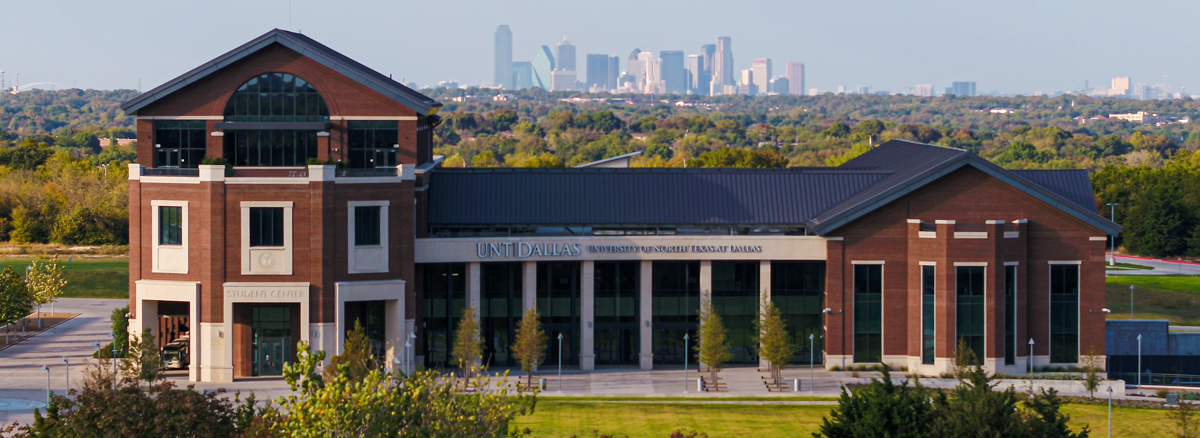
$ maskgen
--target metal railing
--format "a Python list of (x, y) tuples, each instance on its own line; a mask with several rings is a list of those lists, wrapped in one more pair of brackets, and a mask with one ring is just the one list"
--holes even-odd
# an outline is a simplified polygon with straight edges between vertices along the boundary
[[(1140, 381), (1142, 385), (1183, 386), (1193, 386), (1200, 387), (1200, 375), (1177, 374), (1157, 373), (1140, 373)], [(1120, 372), (1118, 373), (1109, 373), (1109, 378), (1123, 380), (1129, 385), (1136, 385), (1139, 381), (1138, 373), (1126, 372)]]

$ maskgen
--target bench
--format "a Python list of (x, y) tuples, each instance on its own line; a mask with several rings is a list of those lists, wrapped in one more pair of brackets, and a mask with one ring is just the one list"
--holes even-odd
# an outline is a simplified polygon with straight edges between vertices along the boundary
[(727, 392), (728, 390), (726, 385), (719, 376), (715, 379), (711, 379), (703, 376), (699, 378), (704, 382), (705, 392)]

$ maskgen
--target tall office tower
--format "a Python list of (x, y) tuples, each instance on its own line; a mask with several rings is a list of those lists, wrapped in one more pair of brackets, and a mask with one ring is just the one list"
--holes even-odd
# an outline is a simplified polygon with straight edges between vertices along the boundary
[(968, 96), (966, 97), (976, 96), (976, 82), (953, 82), (952, 85), (947, 92), (958, 96)]
[(788, 62), (786, 66), (785, 76), (789, 82), (788, 94), (795, 95), (805, 95), (805, 67), (803, 63), (799, 62)]
[(924, 97), (929, 97), (933, 96), (933, 84), (919, 84), (914, 87), (913, 95)]
[(612, 88), (609, 78), (610, 74), (609, 68), (610, 56), (603, 54), (588, 54), (586, 58), (587, 75), (585, 84), (589, 87), (595, 87), (606, 90)]
[(664, 86), (664, 92), (670, 94), (687, 94), (688, 73), (685, 69), (684, 62), (684, 51), (661, 51), (659, 57), (661, 76)]
[(659, 66), (656, 59), (651, 52), (646, 51), (638, 53), (637, 63), (639, 64), (638, 69), (641, 73), (641, 78), (639, 84), (641, 93), (652, 94), (663, 93), (661, 73)]
[(639, 59), (642, 51), (636, 48), (630, 53), (627, 65), (627, 74), (633, 78), (633, 81), (631, 87), (638, 92), (642, 92), (645, 77), (644, 66), (644, 62)]
[(696, 94), (697, 84), (701, 83), (699, 80), (700, 69), (702, 68), (701, 59), (701, 55), (687, 55), (685, 66), (687, 77), (687, 86), (689, 94)]
[(758, 93), (767, 93), (769, 89), (769, 81), (772, 76), (772, 64), (770, 59), (757, 59), (753, 61), (752, 68), (754, 72), (753, 77), (753, 83), (758, 91)]
[(1130, 77), (1117, 77), (1112, 79), (1112, 85), (1109, 94), (1112, 95), (1129, 95), (1132, 89), (1132, 83)]
[(607, 82), (609, 90), (614, 90), (618, 88), (618, 78), (620, 75), (620, 57), (616, 56), (610, 56), (608, 63), (608, 75)]
[(713, 60), (716, 50), (716, 44), (706, 44), (701, 46), (699, 57), (699, 68), (697, 71), (694, 84), (691, 86), (695, 89), (694, 94), (705, 95), (710, 95), (711, 90), (710, 85), (712, 81), (713, 65)]
[(576, 55), (575, 46), (570, 43), (564, 35), (563, 41), (557, 45), (556, 70), (561, 70), (576, 71)]
[(531, 62), (526, 61), (512, 62), (513, 78), (513, 88), (519, 90), (528, 89), (534, 87), (533, 74), (533, 67)]
[(508, 25), (499, 25), (495, 32), (494, 39), (494, 85), (501, 88), (508, 89), (513, 88), (512, 77), (513, 77), (512, 62), (512, 34)]
[(729, 85), (736, 85), (734, 65), (730, 37), (718, 37), (713, 59), (712, 79), (712, 83), (719, 86), (713, 91), (722, 90), (719, 92), (712, 93), (717, 94), (723, 93), (724, 86)]
[(548, 46), (542, 45), (536, 54), (532, 62), (533, 76), (533, 86), (538, 87), (544, 90), (551, 90), (551, 73), (555, 68), (555, 59)]
[(784, 95), (789, 94), (789, 80), (785, 77), (779, 77), (771, 79), (770, 84), (770, 88), (769, 93), (775, 95)]

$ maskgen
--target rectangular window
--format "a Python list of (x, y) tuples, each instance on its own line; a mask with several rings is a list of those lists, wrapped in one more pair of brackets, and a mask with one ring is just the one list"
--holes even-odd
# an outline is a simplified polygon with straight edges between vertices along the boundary
[(882, 361), (882, 265), (854, 265), (854, 363), (877, 363)]
[(1055, 264), (1050, 266), (1051, 275), (1050, 294), (1050, 363), (1078, 363), (1078, 341), (1079, 325), (1078, 321), (1079, 303), (1079, 265), (1061, 265)]
[(174, 206), (158, 206), (159, 219), (159, 228), (158, 245), (182, 245), (182, 232), (183, 226), (182, 207)]
[(205, 121), (158, 120), (154, 122), (154, 168), (196, 168), (205, 157), (207, 146)]
[(1017, 310), (1016, 281), (1016, 266), (1005, 266), (1004, 288), (1005, 286), (1005, 322), (1004, 326), (1005, 336), (1005, 349), (1004, 356), (1006, 365), (1014, 365), (1016, 356), (1016, 345), (1017, 321), (1016, 314)]
[(922, 364), (930, 365), (934, 364), (935, 356), (936, 335), (935, 314), (935, 300), (936, 296), (935, 281), (935, 276), (936, 268), (933, 266), (921, 266), (922, 272)]
[(399, 164), (397, 158), (399, 138), (397, 121), (350, 121), (348, 128), (348, 144), (349, 168), (379, 168), (394, 167)]
[(381, 244), (381, 206), (356, 206), (354, 210), (355, 222), (355, 246), (376, 246)]
[(249, 238), (251, 247), (280, 247), (284, 246), (284, 208), (249, 208), (250, 214)]
[(972, 364), (981, 364), (984, 357), (985, 336), (984, 331), (984, 319), (985, 267), (979, 266), (958, 266), (956, 270), (956, 352), (960, 346), (964, 346), (972, 352), (975, 360)]

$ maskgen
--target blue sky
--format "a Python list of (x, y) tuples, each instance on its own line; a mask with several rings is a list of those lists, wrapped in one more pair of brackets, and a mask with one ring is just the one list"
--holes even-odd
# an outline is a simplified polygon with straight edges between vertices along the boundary
[[(639, 1), (460, 0), (456, 1), (292, 0), (291, 30), (298, 30), (383, 73), (427, 85), (444, 79), (477, 84), (492, 79), (492, 34), (498, 24), (509, 24), (514, 34), (514, 60), (530, 60), (539, 44), (555, 45), (565, 34), (577, 47), (580, 66), (589, 52), (625, 56), (632, 50), (682, 50), (691, 54), (720, 35), (731, 36), (736, 68), (747, 69), (754, 58), (771, 57), (778, 76), (788, 60), (806, 62), (808, 86), (823, 88), (870, 86), (875, 90), (906, 91), (914, 84), (932, 84), (939, 90), (958, 80), (976, 80), (980, 92), (1030, 93), (1078, 88), (1083, 80), (1105, 87), (1113, 76), (1132, 76), (1134, 83), (1170, 83), (1173, 91), (1200, 92), (1194, 73), (1200, 60), (1195, 54), (1200, 28), (1185, 21), (1200, 16), (1200, 1), (1025, 0), (991, 1), (912, 0), (904, 1), (691, 0)], [(4, 23), (0, 28), (0, 68), (10, 83), (20, 71), (22, 83), (51, 82), (84, 88), (135, 88), (140, 77), (143, 90), (156, 86), (275, 27), (288, 28), (288, 0), (24, 0), (3, 2)]]

